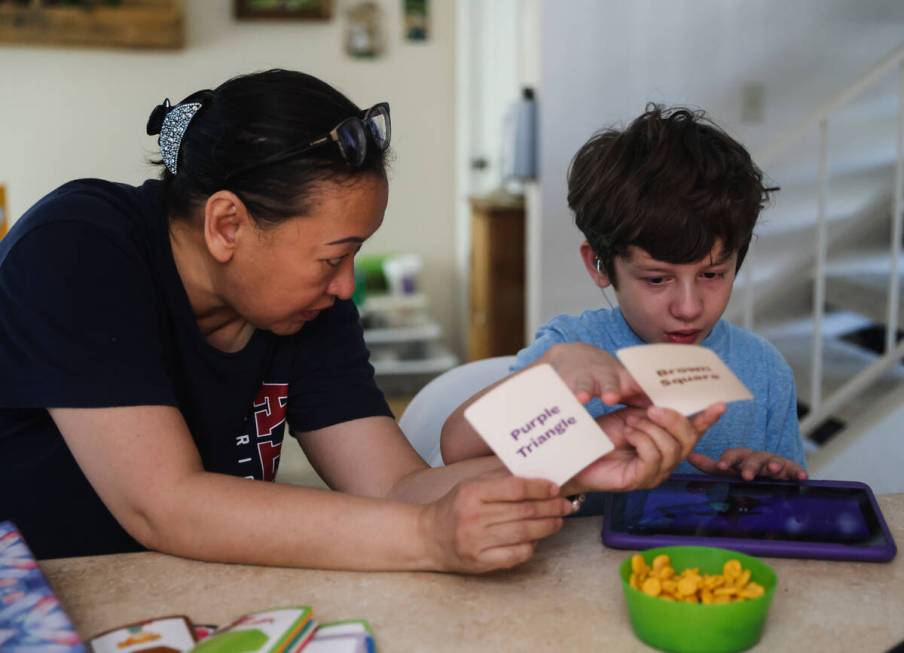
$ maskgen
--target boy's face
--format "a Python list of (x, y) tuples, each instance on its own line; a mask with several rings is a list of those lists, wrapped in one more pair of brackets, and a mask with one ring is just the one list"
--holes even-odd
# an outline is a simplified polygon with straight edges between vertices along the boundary
[[(622, 312), (629, 326), (647, 343), (666, 343), (699, 344), (710, 332), (723, 313), (729, 301), (736, 270), (737, 252), (724, 256), (721, 244), (717, 243), (709, 255), (696, 262), (679, 264), (663, 262), (653, 258), (643, 249), (631, 245), (626, 256), (616, 258), (614, 263), (617, 285), (615, 291)], [(588, 244), (584, 243), (581, 249), (588, 270), (601, 289), (611, 284), (604, 267), (599, 273)]]

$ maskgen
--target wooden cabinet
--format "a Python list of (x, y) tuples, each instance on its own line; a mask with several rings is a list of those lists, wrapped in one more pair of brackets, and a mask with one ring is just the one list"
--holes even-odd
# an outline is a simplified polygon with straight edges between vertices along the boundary
[(468, 360), (474, 360), (515, 353), (525, 345), (525, 212), (522, 198), (510, 196), (471, 197), (470, 314), (468, 340)]

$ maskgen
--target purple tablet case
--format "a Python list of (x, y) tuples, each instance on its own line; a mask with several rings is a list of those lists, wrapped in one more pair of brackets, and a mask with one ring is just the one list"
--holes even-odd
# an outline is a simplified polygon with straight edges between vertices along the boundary
[[(769, 480), (755, 481), (698, 475), (676, 475), (669, 478), (679, 485), (668, 483), (652, 490), (608, 495), (601, 537), (605, 546), (622, 549), (644, 549), (662, 546), (687, 545), (716, 546), (760, 556), (882, 562), (892, 559), (896, 553), (896, 546), (871, 489), (865, 483), (838, 481), (806, 481), (801, 483)], [(629, 512), (633, 512), (634, 521), (650, 532), (635, 532), (619, 526)], [(667, 523), (669, 530), (685, 531), (677, 533), (656, 532), (657, 524)], [(744, 491), (733, 495), (731, 490), (742, 486)], [(704, 535), (692, 533), (704, 528), (710, 532)], [(745, 534), (754, 532), (766, 533), (758, 537)], [(802, 539), (805, 529), (808, 539)]]

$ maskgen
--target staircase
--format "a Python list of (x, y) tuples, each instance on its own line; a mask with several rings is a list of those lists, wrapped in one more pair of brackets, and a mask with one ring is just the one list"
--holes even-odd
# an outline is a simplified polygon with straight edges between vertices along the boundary
[(901, 296), (902, 180), (904, 174), (904, 44), (796, 128), (754, 157), (773, 183), (782, 189), (762, 214), (756, 237), (738, 281), (728, 316), (767, 337), (782, 352), (794, 371), (811, 476), (868, 482), (878, 492), (904, 492), (904, 368), (898, 327), (904, 324)]

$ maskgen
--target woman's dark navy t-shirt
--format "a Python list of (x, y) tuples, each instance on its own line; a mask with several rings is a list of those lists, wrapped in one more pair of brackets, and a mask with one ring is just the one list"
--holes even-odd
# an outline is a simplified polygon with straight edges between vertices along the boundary
[(170, 405), (180, 409), (208, 471), (261, 480), (273, 480), (278, 464), (285, 420), (295, 434), (363, 417), (392, 414), (375, 383), (357, 312), (352, 302), (339, 301), (293, 336), (284, 337), (258, 330), (242, 351), (227, 354), (210, 346), (200, 332), (173, 259), (160, 181), (149, 181), (138, 187), (95, 180), (78, 180), (60, 187), (33, 206), (0, 242), (0, 521), (11, 518), (39, 558), (141, 550), (141, 546), (121, 528), (82, 474), (48, 412), (47, 408)]

